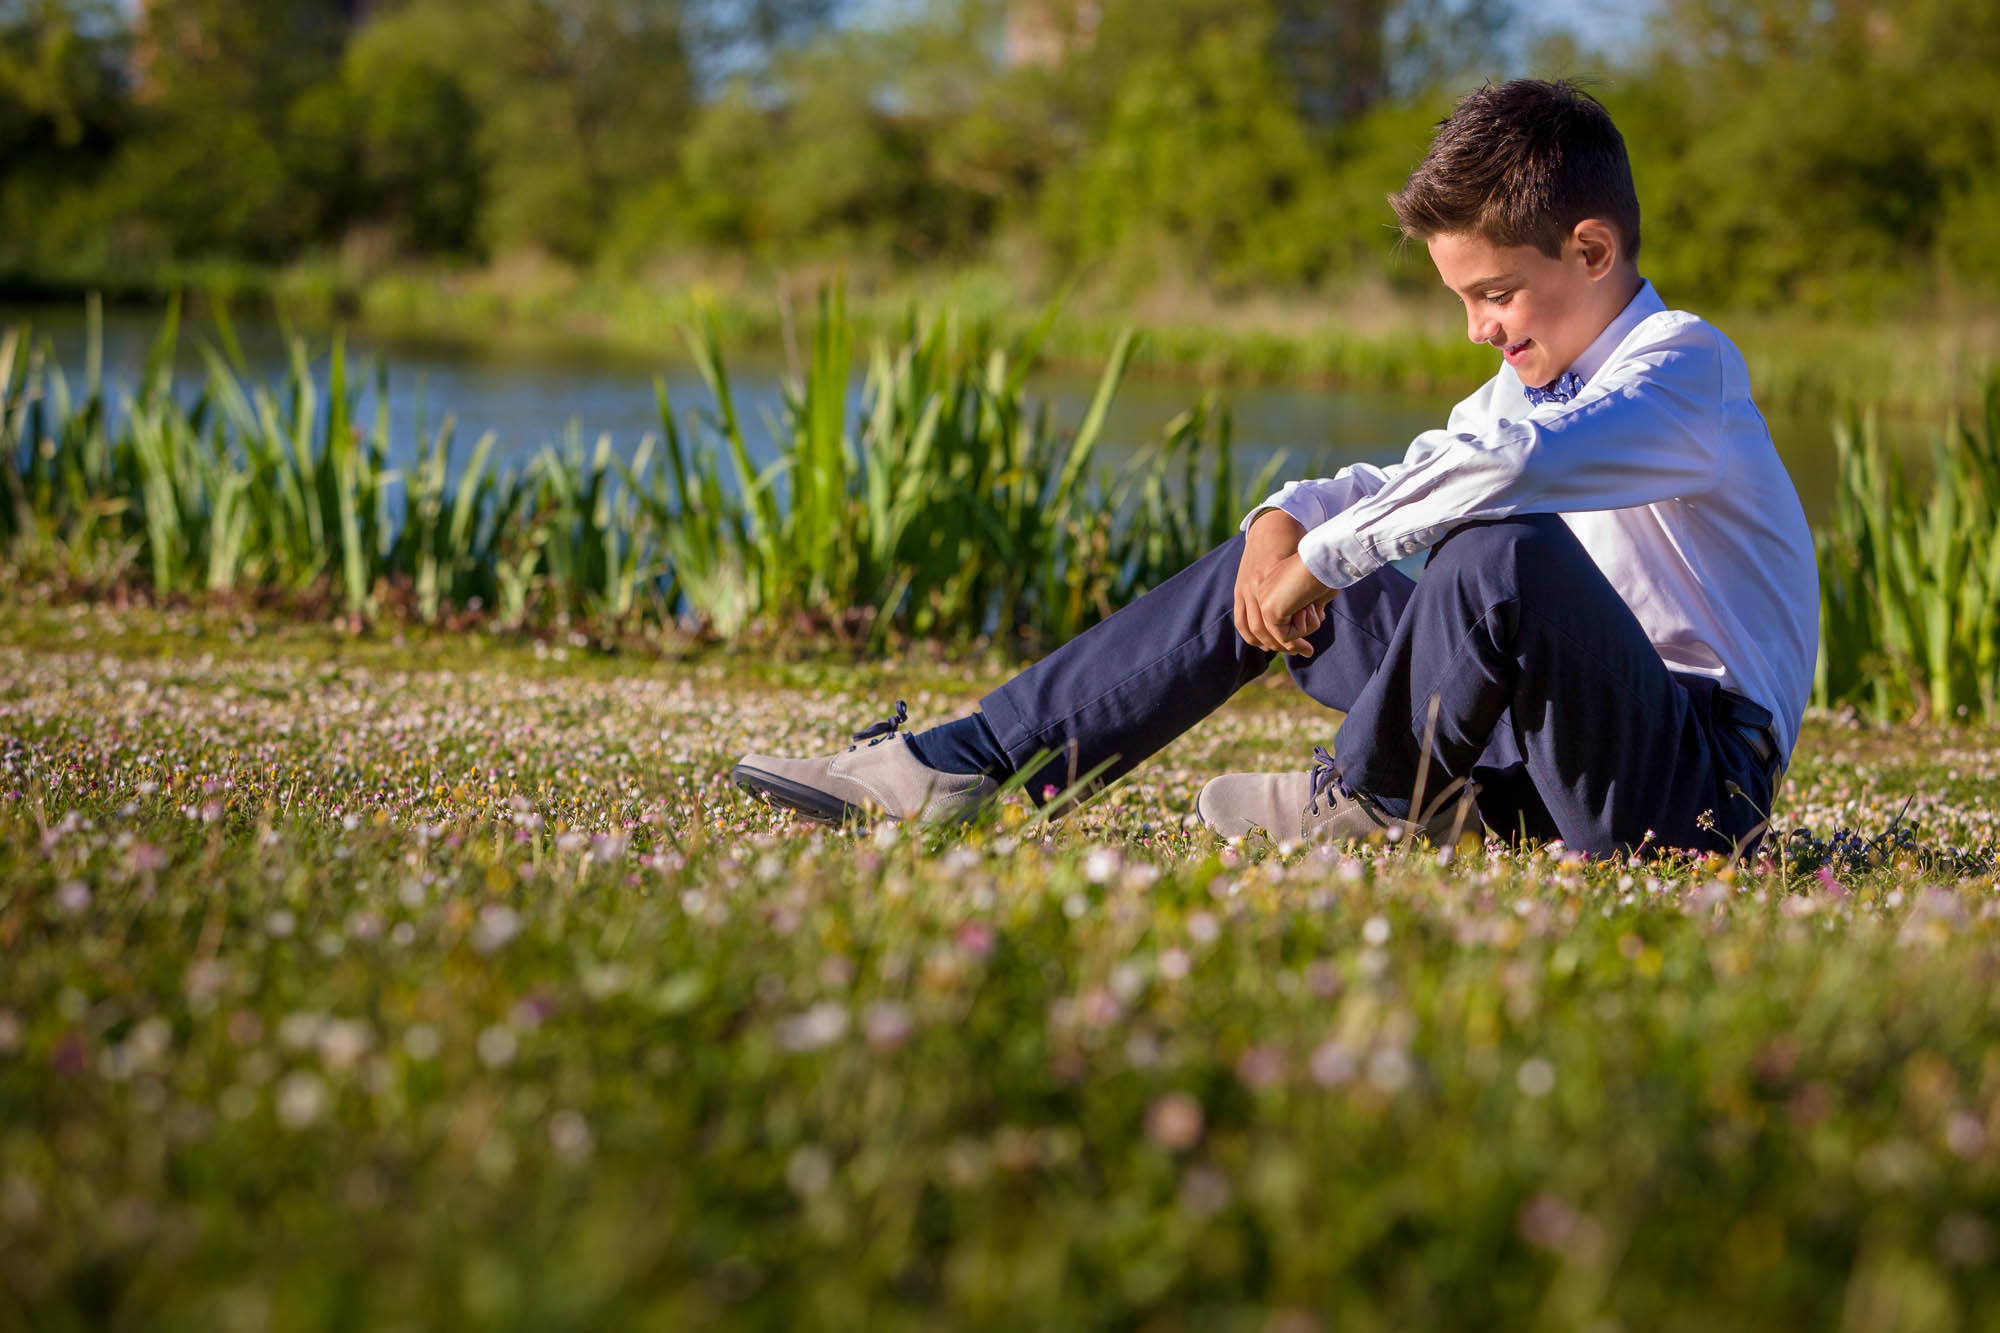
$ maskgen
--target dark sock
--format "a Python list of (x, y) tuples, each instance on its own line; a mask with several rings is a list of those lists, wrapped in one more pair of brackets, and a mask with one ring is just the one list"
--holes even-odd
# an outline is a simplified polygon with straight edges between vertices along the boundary
[(976, 712), (969, 716), (920, 732), (907, 733), (906, 739), (921, 762), (936, 770), (952, 774), (982, 774), (1001, 780), (1014, 772), (1012, 764), (983, 715)]

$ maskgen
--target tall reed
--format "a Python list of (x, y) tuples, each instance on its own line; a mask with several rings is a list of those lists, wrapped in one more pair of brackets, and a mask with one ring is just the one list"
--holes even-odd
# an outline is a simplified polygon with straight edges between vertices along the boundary
[(317, 591), (355, 619), (380, 614), (385, 595), (425, 622), (475, 608), (510, 624), (558, 620), (629, 626), (693, 620), (726, 637), (805, 624), (864, 641), (892, 630), (935, 637), (991, 634), (1027, 645), (1061, 640), (1086, 627), (1228, 534), (1270, 474), (1240, 488), (1229, 454), (1227, 414), (1208, 401), (1170, 423), (1160, 441), (1118, 474), (1097, 463), (1104, 419), (1135, 348), (1130, 336), (1118, 340), (1081, 422), (1064, 430), (1024, 386), (1055, 312), (1008, 341), (950, 315), (908, 315), (897, 339), (870, 347), (856, 383), (855, 333), (838, 292), (823, 293), (805, 364), (787, 381), (780, 409), (765, 422), (767, 466), (756, 467), (714, 326), (699, 322), (687, 339), (711, 401), (684, 418), (658, 385), (660, 432), (624, 455), (604, 436), (587, 450), (577, 429), (514, 472), (494, 468), (489, 434), (458, 464), (451, 418), (395, 449), (382, 370), (373, 372), (375, 412), (364, 422), (342, 339), (333, 339), (321, 372), (303, 339), (291, 338), (286, 371), (270, 384), (254, 381), (225, 317), (204, 352), (206, 374), (197, 393), (177, 393), (171, 376), (181, 329), (171, 307), (138, 386), (112, 413), (101, 377), (96, 303), (81, 398), (25, 328), (0, 340), (0, 536), (11, 562), (138, 575), (162, 596), (250, 590)]
[(1968, 421), (1957, 421), (1933, 439), (1930, 494), (1921, 499), (1899, 460), (1884, 446), (1872, 417), (1851, 413), (1835, 425), (1838, 476), (1833, 525), (1818, 537), (1823, 627), (1813, 693), (1817, 703), (1854, 705), (1876, 719), (2000, 719), (2000, 375), (1986, 385), (1981, 412)]
[[(823, 296), (808, 363), (787, 387), (783, 409), (770, 426), (776, 458), (755, 469), (713, 330), (704, 324), (690, 332), (691, 351), (715, 403), (682, 430), (663, 384), (656, 386), (666, 449), (653, 475), (627, 474), (644, 508), (654, 518), (687, 607), (728, 633), (761, 616), (806, 613), (842, 632), (900, 627), (916, 634), (996, 633), (1032, 644), (1067, 638), (1175, 571), (1205, 536), (1226, 537), (1258, 484), (1239, 489), (1228, 449), (1226, 415), (1207, 405), (1168, 424), (1164, 439), (1121, 476), (1093, 467), (1107, 411), (1132, 355), (1133, 339), (1118, 342), (1077, 429), (1063, 432), (1023, 389), (1048, 318), (1012, 345), (949, 316), (909, 316), (896, 343), (875, 346), (862, 375), (859, 412), (848, 414), (853, 352), (840, 297)], [(1205, 435), (1215, 421), (1224, 423), (1220, 440)]]
[[(814, 626), (865, 644), (890, 631), (949, 638), (984, 633), (1029, 648), (1071, 637), (1228, 537), (1278, 465), (1245, 482), (1235, 474), (1227, 411), (1208, 399), (1182, 414), (1120, 472), (1099, 465), (1103, 421), (1136, 347), (1129, 334), (1113, 345), (1084, 418), (1067, 430), (1024, 387), (1055, 313), (1011, 340), (950, 314), (907, 314), (896, 336), (857, 355), (854, 327), (837, 292), (822, 294), (807, 356), (765, 424), (767, 465), (757, 467), (714, 326), (697, 322), (687, 339), (710, 401), (684, 417), (657, 384), (660, 431), (624, 456), (604, 437), (587, 450), (577, 429), (518, 469), (495, 468), (490, 434), (456, 462), (451, 418), (395, 450), (379, 368), (372, 419), (362, 421), (342, 339), (332, 339), (323, 372), (296, 337), (284, 373), (269, 384), (253, 380), (226, 319), (219, 321), (198, 393), (177, 393), (172, 376), (181, 323), (172, 304), (137, 382), (113, 410), (102, 374), (100, 306), (91, 301), (83, 374), (74, 382), (25, 327), (0, 333), (0, 545), (11, 565), (61, 569), (90, 582), (136, 578), (164, 596), (260, 590), (316, 594), (356, 619), (381, 614), (385, 595), (426, 623), (469, 610), (515, 625), (565, 620), (628, 627), (691, 621), (725, 637)], [(2000, 718), (2000, 376), (1972, 420), (1954, 423), (1934, 441), (1930, 494), (1921, 497), (1868, 418), (1854, 413), (1835, 424), (1838, 482), (1832, 525), (1817, 536), (1823, 624), (1813, 697), (1883, 718)]]

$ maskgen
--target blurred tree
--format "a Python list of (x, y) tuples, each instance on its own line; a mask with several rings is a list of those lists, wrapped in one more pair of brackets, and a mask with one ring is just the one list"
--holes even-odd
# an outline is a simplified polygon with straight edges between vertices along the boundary
[(0, 0), (0, 265), (23, 269), (51, 268), (89, 258), (104, 225), (94, 197), (99, 176), (130, 126), (124, 70), (127, 57), (122, 19), (113, 0)]
[(688, 0), (686, 30), (694, 67), (704, 93), (719, 94), (731, 80), (747, 80), (760, 87), (766, 85), (782, 55), (830, 32), (841, 12), (840, 0)]
[[(1504, 0), (1107, 0), (1095, 40), (1069, 70), (1076, 121), (1092, 127), (1073, 164), (1055, 178), (1041, 202), (1044, 229), (1070, 261), (1108, 256), (1135, 268), (1130, 281), (1149, 282), (1161, 265), (1188, 260), (1196, 277), (1229, 285), (1310, 282), (1379, 248), (1383, 192), (1401, 173), (1369, 177), (1361, 192), (1368, 220), (1359, 233), (1331, 228), (1334, 217), (1356, 217), (1341, 156), (1372, 141), (1343, 133), (1395, 90), (1407, 95), (1485, 52), (1507, 10)], [(1423, 150), (1421, 134), (1401, 146), (1405, 169)]]
[(896, 120), (917, 146), (926, 207), (903, 220), (903, 244), (907, 253), (960, 254), (970, 253), (1007, 223), (1028, 218), (1044, 180), (1078, 150), (1090, 128), (1080, 122), (1064, 67), (1072, 52), (1085, 50), (1095, 37), (1095, 10), (1028, 6), (997, 0), (966, 0), (934, 6), (921, 18), (878, 36), (889, 81), (879, 99), (894, 108)]
[(844, 35), (782, 59), (772, 74), (775, 95), (757, 93), (748, 79), (739, 79), (703, 113), (684, 146), (682, 183), (655, 196), (649, 216), (654, 238), (694, 239), (711, 244), (737, 244), (777, 261), (812, 255), (901, 252), (906, 258), (938, 258), (938, 186), (925, 173), (922, 135), (907, 113), (882, 105), (889, 83), (882, 50), (859, 38)]
[[(672, 173), (693, 103), (682, 0), (409, 0), (368, 24), (349, 68), (350, 79), (369, 96), (394, 94), (398, 106), (365, 122), (369, 161), (390, 198), (423, 197), (424, 219), (416, 228), (440, 242), (457, 231), (467, 209), (479, 213), (481, 239), (492, 249), (539, 248), (573, 260), (591, 256), (621, 199)], [(429, 169), (442, 172), (431, 190), (420, 178)]]
[[(134, 267), (197, 253), (282, 263), (364, 227), (414, 254), (489, 256), (520, 249), (629, 268), (679, 247), (786, 257), (852, 256), (935, 264), (990, 257), (1104, 267), (1121, 282), (1290, 287), (1357, 272), (1427, 284), (1424, 266), (1400, 262), (1383, 196), (1416, 160), (1451, 91), (1514, 65), (1516, 0), (902, 0), (864, 5), (818, 0), (0, 0), (0, 264), (24, 270)], [(1652, 40), (1596, 86), (1627, 133), (1646, 215), (1644, 264), (1679, 301), (1868, 311), (1915, 303), (1944, 283), (2000, 287), (1992, 257), (2000, 199), (2000, 4), (1972, 0), (1658, 0)], [(1570, 73), (1579, 49), (1546, 44), (1539, 59)]]
[(484, 163), (478, 148), (480, 122), (476, 106), (459, 77), (441, 63), (370, 32), (354, 45), (346, 65), (343, 92), (351, 100), (360, 166), (367, 193), (366, 212), (390, 226), (403, 246), (420, 253), (461, 254), (476, 250), (484, 183)]
[(2000, 106), (1990, 93), (1993, 71), (2000, 68), (2000, 9), (1983, 0), (1915, 0), (1892, 9), (1845, 0), (1673, 0), (1662, 13), (1654, 65), (1630, 81), (1636, 95), (1612, 100), (1639, 162), (1651, 269), (1683, 290), (1738, 305), (1833, 307), (1864, 315), (1897, 301), (1915, 276), (1940, 264), (1990, 284), (1993, 223), (1980, 221), (2000, 159)]
[[(781, 52), (759, 75), (739, 74), (703, 107), (682, 146), (680, 178), (660, 184), (621, 215), (606, 257), (625, 268), (678, 241), (747, 249), (773, 261), (853, 253), (920, 261), (970, 257), (990, 237), (999, 212), (1031, 189), (1039, 119), (1037, 105), (1007, 99), (1010, 73), (996, 67), (976, 4), (944, 6), (885, 28), (856, 28)], [(1004, 110), (1019, 112), (1008, 122), (1018, 135), (995, 129), (992, 118)]]
[(1327, 152), (1331, 177), (1325, 202), (1312, 220), (1326, 247), (1326, 269), (1330, 275), (1382, 277), (1396, 287), (1430, 296), (1437, 294), (1437, 275), (1420, 246), (1411, 254), (1384, 199), (1387, 192), (1399, 186), (1420, 159), (1438, 120), (1449, 113), (1455, 91), (1440, 90), (1421, 96), (1389, 99), (1342, 125), (1332, 136)]
[(1293, 86), (1302, 112), (1316, 124), (1333, 124), (1363, 112), (1386, 95), (1389, 87), (1388, 22), (1395, 0), (1346, 0), (1342, 3), (1310, 0), (1281, 0), (1276, 6), (1275, 47)]
[(1101, 140), (1070, 174), (1054, 183), (1045, 200), (1046, 222), (1054, 236), (1067, 235), (1078, 257), (1114, 256), (1139, 267), (1127, 280), (1144, 283), (1161, 276), (1154, 268), (1184, 256), (1197, 278), (1230, 286), (1252, 281), (1313, 281), (1324, 262), (1324, 239), (1309, 222), (1314, 189), (1324, 181), (1324, 168), (1273, 58), (1269, 25), (1238, 19), (1202, 25), (1180, 53), (1151, 52), (1134, 63), (1120, 82)]
[(101, 147), (120, 124), (124, 88), (120, 73), (125, 57), (122, 22), (114, 0), (0, 0), (0, 160), (15, 168), (29, 157)]
[(1403, 100), (1438, 89), (1481, 80), (1509, 70), (1514, 62), (1509, 53), (1516, 48), (1509, 39), (1529, 15), (1520, 0), (1396, 0), (1383, 20), (1387, 95)]
[(776, 114), (752, 93), (747, 79), (737, 79), (701, 112), (683, 144), (683, 178), (655, 189), (640, 208), (623, 220), (621, 242), (635, 257), (664, 238), (691, 239), (728, 246), (753, 246), (770, 240), (774, 228), (764, 191)]
[(157, 229), (159, 243), (175, 253), (226, 252), (261, 258), (282, 258), (340, 226), (347, 212), (344, 107), (318, 91), (334, 76), (353, 20), (347, 0), (301, 0), (277, 6), (256, 0), (149, 0), (141, 9), (135, 36), (135, 78), (142, 124), (115, 174), (123, 208)]

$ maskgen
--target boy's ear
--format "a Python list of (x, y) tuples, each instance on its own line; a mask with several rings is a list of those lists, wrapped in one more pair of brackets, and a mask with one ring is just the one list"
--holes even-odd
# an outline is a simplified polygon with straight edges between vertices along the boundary
[(1570, 242), (1574, 252), (1582, 262), (1589, 277), (1595, 279), (1606, 275), (1618, 260), (1620, 248), (1616, 231), (1604, 220), (1588, 218), (1577, 223), (1572, 232)]

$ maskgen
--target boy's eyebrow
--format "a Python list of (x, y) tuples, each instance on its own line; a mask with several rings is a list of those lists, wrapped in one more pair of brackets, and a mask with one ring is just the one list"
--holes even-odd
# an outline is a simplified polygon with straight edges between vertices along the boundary
[(1517, 276), (1513, 273), (1510, 272), (1480, 279), (1464, 285), (1460, 290), (1469, 291), (1500, 286), (1513, 282)]

